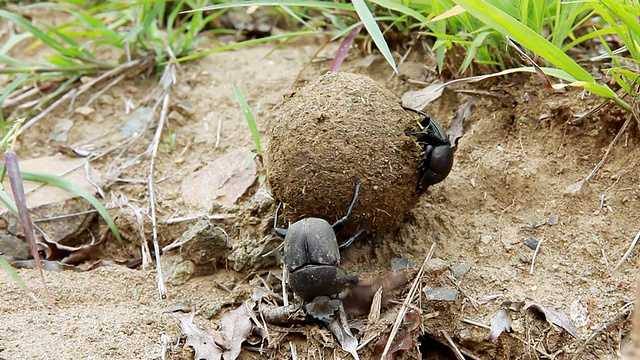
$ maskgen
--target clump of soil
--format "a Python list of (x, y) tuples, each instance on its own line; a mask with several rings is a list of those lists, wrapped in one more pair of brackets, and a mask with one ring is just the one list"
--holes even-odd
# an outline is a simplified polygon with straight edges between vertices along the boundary
[(361, 182), (361, 190), (347, 231), (348, 235), (366, 221), (368, 232), (381, 231), (414, 207), (418, 199), (416, 188), (418, 180), (416, 172), (419, 163), (420, 149), (411, 137), (404, 134), (417, 126), (415, 116), (405, 111), (395, 95), (368, 77), (350, 73), (330, 72), (313, 81), (287, 98), (275, 114), (275, 123), (270, 134), (270, 141), (267, 153), (268, 183), (275, 198), (284, 202), (293, 208), (289, 215), (294, 220), (304, 217), (319, 217), (331, 221), (343, 217), (353, 197), (356, 181)]

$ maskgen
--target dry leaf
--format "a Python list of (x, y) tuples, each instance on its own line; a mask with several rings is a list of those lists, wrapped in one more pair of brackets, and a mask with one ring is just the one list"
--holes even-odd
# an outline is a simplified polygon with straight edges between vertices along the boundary
[(491, 330), (489, 338), (490, 341), (493, 341), (499, 337), (501, 333), (505, 331), (510, 332), (511, 330), (512, 320), (505, 310), (501, 309), (496, 312), (496, 313), (492, 318), (490, 322), (491, 326)]
[(544, 315), (546, 319), (552, 326), (554, 325), (558, 326), (566, 331), (571, 335), (577, 339), (577, 331), (574, 325), (569, 317), (563, 310), (550, 307), (546, 307), (537, 303), (526, 301), (522, 307), (522, 311), (526, 311), (530, 309), (536, 310)]
[(234, 360), (240, 355), (242, 344), (248, 337), (251, 333), (253, 326), (251, 322), (251, 317), (249, 305), (245, 302), (234, 310), (227, 312), (222, 316), (221, 321), (220, 333), (221, 333), (225, 343), (223, 346), (225, 349), (223, 356), (224, 360)]
[(446, 131), (449, 137), (449, 140), (453, 147), (457, 147), (457, 143), (464, 133), (464, 120), (470, 115), (478, 98), (472, 97), (460, 106)]
[(435, 82), (420, 90), (414, 91), (407, 91), (402, 97), (402, 106), (417, 110), (422, 110), (430, 103), (438, 99), (442, 95), (444, 88), (441, 83), (435, 83)]
[(327, 327), (334, 335), (340, 344), (343, 351), (344, 351), (352, 355), (355, 360), (359, 360), (359, 357), (357, 353), (358, 341), (353, 335), (350, 329), (348, 324), (344, 307), (340, 304), (338, 311), (338, 316), (335, 317), (333, 321), (328, 324)]
[[(383, 360), (394, 360), (397, 352), (409, 350), (415, 348), (415, 342), (419, 335), (421, 320), (421, 316), (412, 311), (408, 311), (405, 315), (401, 327), (393, 340), (388, 352)], [(374, 352), (378, 358), (383, 352), (389, 337), (389, 333), (386, 333), (381, 336), (376, 345), (374, 351)]]
[(210, 211), (212, 203), (217, 203), (224, 206), (229, 206), (234, 204), (246, 191), (255, 182), (257, 171), (257, 167), (254, 161), (245, 162), (248, 156), (251, 152), (247, 149), (238, 149), (223, 155), (196, 172), (185, 177), (181, 186), (182, 194), (184, 202), (189, 206), (193, 206), (197, 207), (201, 210)]
[(183, 317), (176, 317), (180, 320), (182, 333), (187, 337), (186, 341), (186, 345), (191, 347), (194, 349), (195, 353), (194, 359), (199, 360), (220, 360), (222, 356), (222, 349), (216, 345), (212, 336), (212, 335), (193, 324), (191, 320)]

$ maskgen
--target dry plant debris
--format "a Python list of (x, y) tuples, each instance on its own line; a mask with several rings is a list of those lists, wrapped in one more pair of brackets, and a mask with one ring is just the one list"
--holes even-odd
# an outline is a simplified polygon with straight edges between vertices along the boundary
[(181, 324), (181, 330), (187, 339), (186, 344), (194, 349), (195, 353), (195, 359), (200, 360), (235, 360), (239, 355), (242, 349), (242, 345), (248, 338), (254, 328), (252, 321), (255, 316), (252, 309), (256, 303), (252, 301), (246, 301), (235, 309), (224, 313), (220, 321), (220, 329), (216, 331), (208, 332), (200, 328), (193, 323), (191, 319), (176, 316)]
[(512, 319), (504, 309), (499, 309), (491, 319), (490, 323), (491, 331), (489, 336), (489, 340), (493, 341), (497, 339), (503, 331), (509, 332), (511, 331)]

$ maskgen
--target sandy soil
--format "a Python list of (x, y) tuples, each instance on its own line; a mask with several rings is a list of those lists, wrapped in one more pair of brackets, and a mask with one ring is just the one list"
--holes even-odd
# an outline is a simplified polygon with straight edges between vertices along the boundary
[[(595, 177), (577, 194), (569, 194), (568, 187), (584, 179), (599, 161), (624, 120), (612, 107), (580, 121), (573, 117), (601, 103), (599, 99), (576, 92), (549, 94), (533, 77), (517, 76), (465, 88), (474, 94), (449, 89), (426, 110), (446, 126), (460, 106), (472, 96), (479, 97), (458, 146), (454, 168), (449, 178), (423, 195), (414, 210), (399, 222), (400, 228), (357, 243), (343, 253), (342, 268), (367, 280), (389, 271), (393, 259), (404, 258), (420, 264), (435, 241), (435, 256), (448, 265), (470, 263), (470, 270), (461, 281), (451, 280), (450, 272), (426, 273), (419, 283), (424, 287), (440, 286), (458, 290), (457, 302), (427, 301), (416, 303), (423, 317), (420, 333), (444, 343), (447, 335), (462, 351), (476, 358), (539, 358), (546, 354), (557, 354), (557, 359), (591, 359), (616, 358), (629, 328), (627, 303), (633, 300), (637, 257), (636, 252), (614, 271), (638, 230), (640, 190), (638, 179), (638, 132), (633, 122)], [(256, 182), (235, 206), (203, 209), (183, 204), (180, 191), (183, 178), (231, 150), (253, 147), (250, 133), (234, 96), (232, 82), (239, 84), (254, 111), (265, 143), (274, 109), (293, 87), (294, 79), (322, 41), (309, 38), (296, 41), (272, 53), (273, 44), (216, 54), (181, 67), (169, 101), (175, 113), (167, 125), (176, 136), (174, 146), (161, 148), (156, 163), (156, 194), (158, 218), (228, 212), (237, 216), (213, 222), (225, 230), (232, 249), (227, 264), (220, 264), (215, 274), (181, 279), (181, 255), (174, 249), (163, 254), (168, 298), (159, 298), (154, 271), (108, 266), (85, 272), (45, 272), (46, 279), (59, 310), (52, 314), (35, 303), (4, 272), (0, 272), (0, 359), (160, 359), (165, 336), (169, 359), (193, 359), (193, 351), (185, 345), (171, 307), (195, 308), (194, 322), (206, 329), (216, 329), (224, 309), (237, 307), (252, 291), (251, 278), (270, 269), (279, 270), (276, 257), (260, 257), (279, 243), (270, 230), (274, 207)], [(57, 145), (92, 144), (102, 149), (117, 143), (126, 118), (124, 100), (138, 107), (154, 85), (140, 76), (131, 76), (99, 97), (90, 116), (60, 110), (42, 120), (21, 138), (18, 153), (22, 160), (57, 153)], [(347, 354), (335, 349), (319, 351), (318, 325), (307, 324), (294, 327), (296, 335), (275, 337), (264, 355), (246, 349), (240, 358), (289, 358), (291, 341), (298, 344), (298, 358), (348, 358)], [(489, 342), (489, 331), (466, 320), (488, 325), (496, 311), (525, 300), (566, 312), (576, 329), (576, 338), (550, 325), (539, 315), (508, 310), (514, 331)], [(151, 130), (119, 157), (108, 156), (91, 164), (108, 179), (145, 180), (149, 166), (148, 156), (128, 167), (121, 166), (145, 151), (153, 135)], [(127, 241), (123, 247), (110, 240), (99, 249), (101, 258), (139, 258), (141, 242), (136, 217), (128, 206), (112, 209)], [(387, 80), (391, 72), (380, 57), (368, 65), (355, 56), (342, 69), (369, 75), (399, 96), (415, 88), (398, 76)], [(148, 193), (145, 182), (128, 181), (110, 185), (107, 200), (113, 206), (120, 194), (144, 214), (144, 231), (150, 240)], [(47, 141), (50, 130), (61, 116), (75, 121), (65, 144)], [(194, 221), (159, 226), (159, 240), (164, 246), (179, 237)], [(37, 270), (22, 270), (18, 274), (44, 299)], [(304, 72), (299, 85), (320, 75), (330, 64), (319, 61)], [(543, 241), (530, 274), (533, 250), (523, 244), (529, 238)], [(372, 357), (375, 341), (360, 350), (362, 359)], [(329, 46), (319, 56), (331, 56), (336, 48)], [(422, 347), (423, 358), (434, 358), (429, 348)], [(418, 356), (416, 347), (401, 357)], [(393, 305), (384, 312), (393, 315), (399, 308)], [(409, 61), (425, 61), (414, 55)], [(216, 136), (220, 120), (220, 138)]]

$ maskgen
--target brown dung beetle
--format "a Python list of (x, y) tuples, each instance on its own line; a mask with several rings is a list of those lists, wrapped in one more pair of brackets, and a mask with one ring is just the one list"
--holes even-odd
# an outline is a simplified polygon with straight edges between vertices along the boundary
[(405, 110), (414, 112), (423, 116), (423, 119), (419, 122), (423, 130), (416, 132), (407, 132), (406, 135), (417, 137), (417, 143), (423, 148), (423, 153), (418, 170), (419, 183), (417, 188), (418, 192), (423, 192), (430, 186), (438, 183), (442, 181), (447, 177), (451, 170), (453, 165), (453, 150), (447, 134), (438, 122), (422, 111), (404, 107)]
[(289, 274), (288, 284), (296, 294), (306, 301), (318, 296), (331, 296), (339, 293), (349, 285), (355, 285), (359, 282), (357, 276), (349, 275), (343, 270), (338, 267), (340, 259), (340, 250), (349, 246), (365, 230), (364, 226), (360, 227), (355, 234), (343, 243), (339, 245), (335, 234), (343, 229), (351, 214), (360, 190), (360, 183), (356, 182), (354, 196), (345, 216), (338, 220), (332, 225), (323, 219), (310, 217), (302, 219), (292, 224), (286, 229), (277, 227), (279, 214), (282, 203), (278, 205), (274, 219), (274, 230), (277, 235), (284, 239), (284, 262)]

